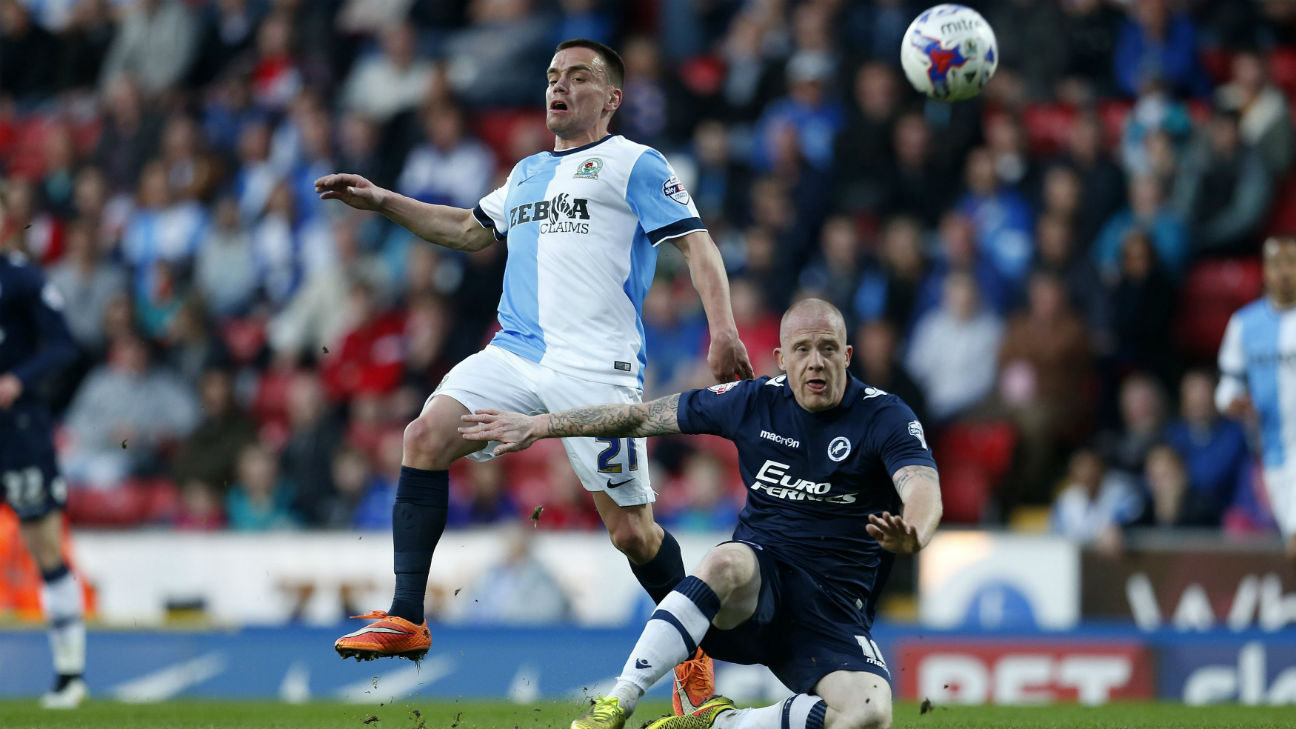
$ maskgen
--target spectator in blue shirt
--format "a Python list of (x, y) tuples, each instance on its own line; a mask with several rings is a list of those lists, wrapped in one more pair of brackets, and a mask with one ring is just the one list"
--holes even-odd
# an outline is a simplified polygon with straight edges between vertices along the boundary
[(966, 181), (967, 189), (956, 208), (971, 219), (976, 231), (978, 247), (982, 254), (1015, 289), (1020, 289), (1031, 262), (1033, 221), (1031, 211), (1023, 195), (1014, 187), (1000, 184), (995, 168), (995, 162), (988, 148), (976, 148), (968, 154), (966, 166)]
[(966, 271), (975, 279), (983, 303), (998, 315), (1005, 315), (1014, 303), (1015, 287), (976, 245), (974, 224), (963, 214), (952, 211), (943, 215), (938, 233), (939, 255), (918, 286), (913, 308), (913, 321), (940, 305), (945, 280), (951, 272)]
[(250, 444), (240, 452), (236, 465), (237, 480), (227, 496), (226, 507), (230, 529), (240, 531), (263, 531), (296, 527), (300, 519), (290, 510), (291, 488), (281, 476), (276, 458), (264, 445)]
[(1171, 13), (1166, 0), (1135, 0), (1129, 16), (1122, 29), (1115, 48), (1114, 69), (1118, 85), (1123, 92), (1131, 96), (1137, 96), (1143, 83), (1151, 79), (1159, 79), (1176, 92), (1200, 97), (1210, 93), (1210, 84), (1198, 61), (1196, 49), (1196, 32), (1191, 20), (1183, 13)]
[(704, 316), (691, 302), (675, 295), (673, 283), (669, 280), (661, 280), (649, 290), (644, 301), (643, 321), (646, 350), (651, 353), (652, 361), (646, 372), (645, 390), (650, 393), (671, 392), (682, 388), (681, 383), (691, 381), (693, 366), (704, 351), (703, 344), (706, 340), (706, 322)]
[(447, 522), (450, 527), (477, 526), (496, 523), (518, 517), (519, 511), (508, 490), (504, 470), (497, 461), (474, 464), (467, 472), (465, 482), (455, 484), (464, 487), (452, 489)]
[(1197, 368), (1187, 373), (1181, 381), (1180, 418), (1167, 425), (1165, 440), (1179, 455), (1187, 472), (1188, 488), (1209, 508), (1216, 525), (1236, 500), (1239, 483), (1245, 477), (1249, 460), (1247, 437), (1243, 427), (1232, 419), (1220, 416), (1214, 405), (1213, 394), (1215, 386), (1213, 375)]
[(829, 90), (834, 80), (834, 68), (829, 57), (819, 52), (803, 51), (794, 55), (787, 64), (789, 91), (788, 96), (772, 101), (758, 120), (753, 136), (753, 167), (764, 172), (774, 166), (774, 149), (778, 134), (782, 127), (789, 125), (796, 129), (803, 156), (817, 170), (828, 172), (834, 165), (834, 142), (845, 123), (845, 113), (840, 103), (828, 96)]
[(1129, 207), (1113, 216), (1103, 228), (1092, 249), (1095, 263), (1104, 273), (1111, 274), (1118, 270), (1125, 239), (1132, 229), (1141, 228), (1147, 232), (1161, 264), (1172, 279), (1179, 279), (1185, 271), (1191, 250), (1186, 226), (1164, 203), (1164, 193), (1161, 183), (1152, 174), (1133, 177), (1129, 184)]

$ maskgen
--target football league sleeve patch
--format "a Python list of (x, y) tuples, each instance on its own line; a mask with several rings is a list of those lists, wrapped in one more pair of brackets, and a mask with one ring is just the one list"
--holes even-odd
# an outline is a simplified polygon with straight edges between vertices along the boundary
[(654, 149), (646, 149), (637, 160), (629, 177), (626, 192), (626, 202), (638, 218), (652, 245), (692, 232), (706, 230), (700, 218), (695, 204), (684, 185), (664, 157)]
[(923, 426), (911, 409), (898, 398), (891, 396), (894, 402), (879, 409), (870, 436), (889, 475), (903, 467), (913, 465), (936, 466)]
[(713, 434), (732, 439), (746, 412), (754, 381), (746, 380), (714, 385), (710, 387), (687, 391), (681, 394), (677, 414), (678, 421), (682, 434)]

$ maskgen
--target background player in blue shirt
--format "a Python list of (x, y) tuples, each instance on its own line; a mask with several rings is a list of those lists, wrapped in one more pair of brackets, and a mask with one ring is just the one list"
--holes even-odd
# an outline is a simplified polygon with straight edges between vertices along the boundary
[(7, 503), (19, 516), (21, 538), (44, 578), (41, 593), (42, 608), (50, 624), (50, 639), (56, 676), (53, 689), (41, 699), (48, 708), (74, 708), (85, 699), (87, 692), (82, 676), (85, 660), (85, 635), (82, 588), (63, 560), (61, 543), (66, 486), (58, 471), (52, 437), (52, 414), (40, 387), (45, 379), (60, 372), (74, 361), (78, 352), (62, 315), (62, 300), (56, 289), (46, 282), (39, 267), (0, 240), (0, 503)]
[(1296, 237), (1281, 236), (1267, 239), (1263, 248), (1264, 296), (1235, 312), (1231, 317), (1222, 340), (1218, 359), (1221, 376), (1215, 395), (1217, 409), (1232, 416), (1255, 421), (1259, 431), (1264, 482), (1273, 515), (1283, 537), (1287, 558), (1296, 563)]
[(938, 475), (920, 423), (900, 399), (856, 380), (846, 372), (851, 355), (841, 313), (828, 302), (809, 298), (793, 305), (783, 317), (776, 360), (786, 374), (685, 392), (643, 404), (595, 406), (533, 416), (486, 411), (464, 417), (461, 431), (468, 439), (501, 441), (497, 453), (523, 449), (539, 438), (579, 435), (644, 436), (677, 433), (714, 433), (735, 441), (748, 498), (731, 541), (712, 548), (695, 571), (664, 599), (648, 621), (612, 692), (571, 725), (573, 729), (621, 729), (643, 692), (700, 644), (713, 657), (738, 663), (765, 665), (797, 694), (773, 706), (739, 710), (725, 697), (714, 697), (692, 715), (663, 718), (651, 726), (660, 729), (692, 729), (712, 725), (726, 729), (808, 729), (889, 726), (891, 715), (890, 673), (869, 629), (895, 553), (915, 553), (929, 542), (942, 516)]

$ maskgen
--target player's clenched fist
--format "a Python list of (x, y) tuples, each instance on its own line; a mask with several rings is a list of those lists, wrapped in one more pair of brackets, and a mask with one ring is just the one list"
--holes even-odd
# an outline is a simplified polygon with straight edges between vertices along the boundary
[(314, 182), (316, 192), (323, 200), (336, 199), (354, 208), (365, 210), (377, 210), (381, 207), (382, 197), (385, 190), (361, 176), (353, 174), (331, 174), (319, 178)]

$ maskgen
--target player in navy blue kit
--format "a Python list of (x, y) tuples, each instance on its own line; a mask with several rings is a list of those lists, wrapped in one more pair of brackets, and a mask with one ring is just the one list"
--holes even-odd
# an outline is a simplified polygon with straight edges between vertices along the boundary
[(851, 356), (840, 311), (823, 300), (809, 299), (795, 303), (783, 317), (776, 359), (786, 374), (690, 391), (642, 404), (595, 406), (533, 416), (487, 411), (464, 416), (464, 438), (498, 441), (497, 453), (523, 449), (542, 436), (638, 437), (674, 433), (714, 433), (735, 441), (748, 496), (732, 540), (711, 549), (694, 572), (663, 600), (648, 621), (612, 692), (571, 724), (573, 729), (621, 729), (643, 692), (699, 645), (717, 659), (768, 666), (796, 695), (767, 708), (737, 709), (729, 699), (717, 695), (693, 713), (659, 719), (652, 729), (850, 729), (891, 725), (890, 674), (869, 629), (895, 553), (913, 553), (927, 544), (941, 520), (939, 478), (920, 423), (901, 399), (858, 381), (846, 372)]
[(52, 437), (52, 415), (39, 390), (43, 380), (70, 365), (78, 353), (63, 317), (61, 297), (36, 266), (18, 252), (0, 252), (0, 502), (7, 503), (19, 516), (21, 537), (43, 576), (42, 606), (50, 625), (50, 639), (56, 676), (54, 688), (41, 699), (48, 708), (74, 708), (88, 695), (82, 676), (85, 658), (85, 633), (81, 587), (64, 562), (61, 549), (62, 513), (67, 491), (57, 467)]

